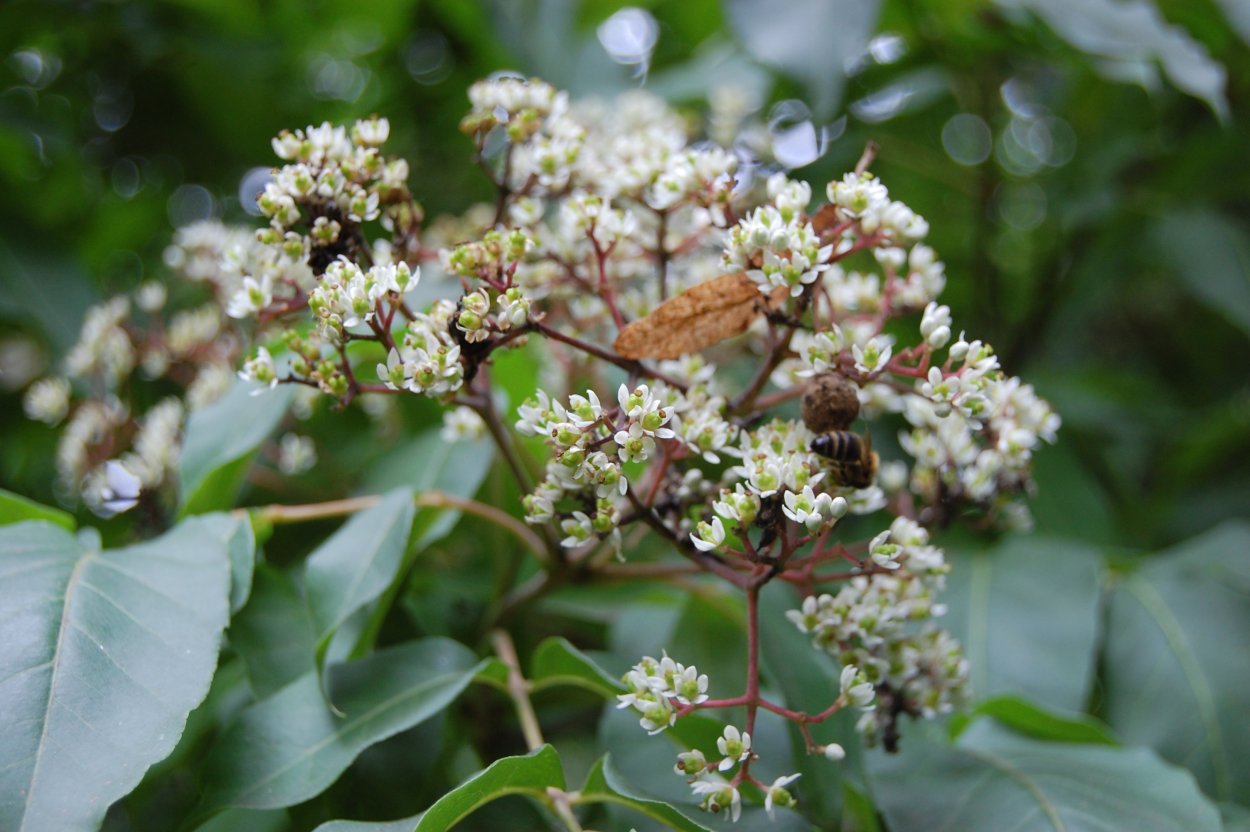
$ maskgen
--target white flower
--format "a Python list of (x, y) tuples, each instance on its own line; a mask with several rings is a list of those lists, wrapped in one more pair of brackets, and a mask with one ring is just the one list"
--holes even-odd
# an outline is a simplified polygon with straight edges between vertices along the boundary
[(840, 696), (855, 707), (864, 708), (870, 705), (875, 697), (875, 690), (872, 684), (866, 681), (862, 681), (858, 668), (849, 664), (840, 673)]
[(653, 701), (638, 700), (634, 706), (643, 713), (639, 723), (651, 735), (657, 734), (676, 723), (676, 711), (668, 699), (663, 696)]
[(899, 559), (904, 553), (903, 547), (895, 543), (890, 542), (890, 531), (886, 530), (875, 536), (869, 543), (869, 557), (874, 563), (883, 568), (890, 569), (899, 569), (901, 565)]
[(717, 767), (719, 771), (726, 771), (738, 763), (747, 760), (751, 754), (751, 737), (749, 733), (741, 732), (734, 726), (730, 725), (725, 727), (722, 736), (717, 739), (717, 746), (723, 757)]
[(574, 511), (571, 518), (561, 521), (561, 529), (565, 536), (561, 541), (561, 547), (572, 548), (580, 545), (591, 539), (593, 535), (592, 521), (588, 515), (581, 511)]
[(695, 749), (678, 754), (678, 761), (673, 768), (676, 774), (687, 776), (696, 777), (708, 770), (708, 763), (702, 751)]
[(636, 422), (631, 424), (628, 431), (618, 431), (613, 438), (618, 447), (618, 455), (622, 462), (641, 461), (646, 461), (655, 450), (655, 441), (651, 436), (645, 434), (641, 425)]
[(874, 337), (861, 348), (858, 344), (851, 346), (856, 368), (861, 374), (868, 375), (878, 372), (888, 364), (892, 353), (892, 347), (882, 339)]
[(245, 363), (243, 367), (238, 374), (240, 378), (266, 386), (252, 391), (251, 395), (257, 395), (265, 390), (274, 388), (278, 382), (275, 364), (272, 357), (264, 346), (258, 348), (256, 356)]
[(682, 667), (673, 679), (671, 686), (675, 694), (675, 698), (683, 705), (692, 705), (699, 704), (707, 700), (708, 678), (706, 674), (699, 674), (695, 666)]
[(376, 147), (385, 143), (389, 136), (390, 122), (385, 118), (375, 116), (367, 120), (358, 120), (352, 130), (352, 138), (358, 144), (372, 147)]
[(785, 808), (792, 808), (797, 802), (791, 794), (785, 787), (800, 777), (799, 773), (777, 777), (768, 788), (765, 798), (765, 809), (770, 818), (774, 817), (774, 806)]
[(699, 551), (710, 551), (717, 548), (723, 544), (726, 538), (726, 533), (724, 525), (719, 516), (713, 516), (710, 524), (706, 522), (700, 522), (690, 536), (693, 544)]
[(753, 493), (745, 490), (740, 483), (735, 486), (735, 491), (731, 492), (725, 490), (721, 492), (721, 499), (713, 503), (713, 509), (721, 517), (735, 521), (740, 525), (745, 526), (753, 522), (758, 513), (760, 506), (760, 498)]
[(783, 497), (783, 513), (791, 520), (806, 525), (809, 531), (816, 532), (827, 520), (844, 515), (846, 511), (846, 502), (844, 498), (839, 497), (840, 505), (827, 493), (815, 494), (811, 486), (807, 485), (798, 493), (787, 490)]
[(701, 806), (704, 810), (717, 813), (728, 807), (731, 820), (735, 822), (739, 819), (741, 812), (741, 797), (738, 789), (732, 786), (724, 778), (717, 776), (709, 776), (703, 779), (697, 780), (691, 783), (691, 788), (695, 796), (703, 798)]
[(157, 312), (164, 306), (167, 296), (166, 288), (162, 283), (155, 281), (148, 281), (143, 283), (135, 294), (135, 302), (138, 307), (149, 314)]
[(94, 471), (82, 488), (84, 499), (93, 512), (103, 518), (109, 518), (129, 510), (137, 505), (142, 485), (140, 478), (132, 473), (118, 460), (110, 460)]
[(51, 377), (34, 382), (28, 389), (23, 400), (24, 411), (29, 418), (54, 426), (60, 423), (68, 413), (70, 397), (70, 383), (67, 378)]
[(487, 430), (485, 422), (477, 412), (466, 406), (460, 406), (443, 412), (443, 426), (440, 432), (440, 436), (445, 442), (470, 441), (475, 441), (485, 437)]
[(272, 282), (269, 275), (265, 275), (258, 281), (251, 277), (244, 277), (240, 288), (230, 300), (227, 306), (227, 314), (233, 318), (244, 318), (255, 314), (269, 305), (272, 301)]
[(288, 432), (282, 436), (279, 445), (279, 453), (278, 466), (282, 473), (290, 476), (306, 472), (315, 466), (317, 459), (315, 445), (311, 437), (298, 435), (292, 432)]

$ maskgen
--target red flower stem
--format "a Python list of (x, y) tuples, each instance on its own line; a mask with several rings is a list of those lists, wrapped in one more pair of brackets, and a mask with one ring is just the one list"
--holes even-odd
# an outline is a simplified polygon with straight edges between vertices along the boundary
[(664, 479), (672, 457), (669, 442), (663, 442), (661, 446), (662, 448), (662, 457), (660, 465), (655, 474), (647, 495), (645, 499), (645, 505), (649, 508), (653, 506), (660, 486)]
[[(744, 694), (747, 710), (746, 733), (754, 734), (757, 710), (761, 703), (759, 692), (759, 626), (758, 613), (759, 591), (762, 583), (753, 582), (746, 588), (747, 602), (747, 615), (748, 661), (746, 690)], [(743, 763), (742, 769), (744, 773), (749, 765), (750, 759)]]
[(596, 258), (598, 273), (598, 293), (610, 311), (618, 331), (624, 328), (625, 322), (622, 315), (616, 305), (614, 295), (608, 280), (606, 270), (606, 260), (615, 246), (614, 244), (605, 249), (601, 247), (598, 241), (592, 233), (590, 238)]

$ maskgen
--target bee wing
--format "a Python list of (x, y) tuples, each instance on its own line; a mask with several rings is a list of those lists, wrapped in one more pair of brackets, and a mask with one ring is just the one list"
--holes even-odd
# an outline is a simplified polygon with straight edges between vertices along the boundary
[(668, 359), (699, 351), (746, 330), (757, 315), (767, 306), (773, 306), (773, 298), (762, 295), (755, 284), (742, 272), (722, 275), (694, 286), (660, 304), (650, 314), (622, 328), (614, 344), (615, 351), (623, 357), (632, 359), (645, 358)]

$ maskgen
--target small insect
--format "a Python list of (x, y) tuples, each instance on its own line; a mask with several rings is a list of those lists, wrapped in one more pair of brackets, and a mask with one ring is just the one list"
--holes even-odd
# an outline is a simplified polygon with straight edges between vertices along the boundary
[(832, 477), (838, 484), (854, 488), (868, 488), (874, 483), (879, 465), (879, 457), (871, 448), (871, 437), (844, 430), (821, 434), (814, 438), (810, 445), (810, 450), (830, 461), (825, 464)]

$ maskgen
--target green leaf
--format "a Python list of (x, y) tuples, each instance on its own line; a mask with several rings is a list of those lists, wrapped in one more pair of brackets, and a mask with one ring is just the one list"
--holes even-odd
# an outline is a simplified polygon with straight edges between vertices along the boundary
[[(489, 470), (494, 454), (493, 444), (486, 440), (474, 442), (445, 442), (436, 430), (430, 430), (394, 453), (387, 455), (371, 472), (365, 484), (369, 491), (397, 488), (410, 488), (418, 494), (433, 489), (458, 497), (468, 498), (475, 494)], [(396, 570), (396, 579), (389, 584), (361, 629), (352, 652), (362, 656), (374, 642), (403, 585), (403, 576), (408, 574), (413, 561), (428, 546), (446, 536), (455, 526), (461, 515), (460, 511), (423, 507), (416, 512), (411, 531), (412, 544)]]
[(1173, 266), (1183, 285), (1196, 299), (1227, 319), (1246, 333), (1250, 335), (1250, 238), (1244, 228), (1234, 223), (1227, 217), (1209, 209), (1192, 209), (1169, 214), (1158, 222), (1154, 236), (1159, 253)]
[(228, 541), (228, 548), (231, 571), (231, 614), (236, 613), (244, 607), (251, 593), (255, 565), (256, 543), (252, 528), (250, 515), (237, 524), (235, 534)]
[(317, 673), (309, 672), (270, 697), (246, 709), (213, 749), (205, 768), (206, 793), (200, 808), (204, 813), (227, 807), (278, 808), (293, 805), (315, 796), (332, 784), (365, 748), (420, 723), (445, 709), (467, 686), (477, 671), (474, 654), (461, 645), (448, 639), (426, 639), (382, 650), (364, 659), (329, 667), (328, 690), (343, 716), (336, 716), (325, 702)]
[(1063, 717), (1050, 713), (1023, 699), (1011, 696), (998, 696), (982, 702), (972, 711), (972, 716), (989, 716), (1019, 733), (1039, 739), (1063, 742), (1114, 745), (1119, 744), (1104, 725), (1091, 717), (1083, 715)]
[(169, 754), (183, 732), (188, 714), (207, 694), (228, 616), (230, 579), (227, 544), (238, 523), (222, 515), (188, 520), (158, 539), (108, 552), (89, 548), (61, 528), (37, 521), (0, 529), (0, 714), (0, 828), (9, 830), (96, 829), (109, 805), (133, 789), (149, 767)]
[(1236, 804), (1222, 802), (1219, 806), (1224, 826), (1224, 832), (1250, 832), (1250, 809)]
[(184, 443), (179, 464), (179, 484), (183, 516), (231, 507), (242, 484), (252, 455), (278, 426), (285, 414), (294, 392), (288, 384), (252, 396), (258, 388), (253, 384), (239, 381), (220, 400), (191, 415), (186, 426)]
[(416, 827), (416, 832), (443, 832), (450, 829), (475, 810), (489, 802), (509, 795), (522, 794), (546, 801), (547, 788), (565, 789), (565, 780), (559, 756), (551, 745), (545, 745), (527, 755), (502, 758), (451, 791), (434, 803), (424, 814)]
[(284, 832), (291, 828), (290, 819), (287, 812), (282, 810), (257, 810), (231, 809), (217, 815), (203, 824), (195, 828), (195, 832)]
[(316, 635), (310, 613), (300, 591), (289, 577), (274, 567), (262, 563), (256, 569), (250, 600), (231, 623), (228, 636), (231, 645), (243, 660), (250, 685), (257, 699), (264, 699), (315, 668)]
[(317, 656), (320, 665), (336, 631), (351, 615), (379, 597), (397, 578), (406, 550), (414, 512), (412, 493), (406, 489), (397, 489), (388, 493), (375, 506), (356, 514), (307, 558), (304, 575), (305, 591), (318, 639)]
[(89, 306), (99, 298), (89, 277), (83, 273), (81, 263), (60, 246), (55, 252), (45, 245), (34, 245), (28, 235), (22, 235), (16, 251), (4, 242), (0, 242), (0, 279), (3, 283), (3, 290), (0, 294), (0, 315), (38, 328), (61, 354), (68, 352), (79, 337), (82, 321)]
[(879, 0), (727, 0), (726, 12), (733, 31), (751, 55), (762, 63), (776, 67), (807, 84), (813, 108), (821, 119), (832, 116), (841, 95), (847, 68), (861, 55), (875, 30), (880, 8)]
[(1250, 803), (1250, 674), (1250, 657), (1244, 641), (1250, 630), (1250, 524), (1229, 523), (1153, 559), (1117, 586), (1111, 596), (1105, 654), (1105, 719), (1125, 742), (1149, 745), (1165, 758), (1190, 769), (1207, 792), (1220, 800)]
[(62, 510), (44, 505), (12, 492), (0, 488), (0, 526), (31, 520), (42, 520), (53, 524), (71, 532), (76, 529), (76, 522), (73, 516)]
[(534, 691), (557, 685), (573, 685), (582, 687), (609, 699), (624, 691), (624, 687), (613, 677), (565, 639), (558, 637), (552, 637), (542, 642), (534, 651), (530, 680)]
[(689, 832), (708, 832), (709, 827), (696, 823), (669, 804), (640, 796), (623, 783), (611, 765), (610, 755), (605, 755), (597, 761), (588, 776), (585, 786), (581, 789), (579, 803), (610, 802), (625, 806), (664, 824), (667, 828)]
[(335, 820), (324, 823), (316, 827), (314, 832), (413, 832), (422, 818), (424, 813), (392, 821), (380, 821), (376, 822), (344, 820)]
[(983, 720), (965, 733), (955, 745), (947, 745), (910, 731), (899, 754), (872, 753), (870, 760), (874, 794), (891, 832), (950, 830), (1013, 830), (1017, 832), (1080, 830), (1084, 832), (1176, 832), (1220, 832), (1220, 820), (1214, 807), (1205, 799), (1188, 773), (1163, 762), (1148, 749), (1066, 744), (1025, 738)]
[(1150, 86), (1158, 84), (1154, 62), (1158, 62), (1174, 85), (1189, 94), (1205, 101), (1222, 120), (1228, 117), (1228, 104), (1225, 96), (1226, 72), (1223, 66), (1212, 58), (1204, 46), (1179, 27), (1170, 25), (1153, 3), (1145, 0), (998, 0), (999, 6), (1028, 9), (1045, 21), (1058, 35), (1078, 49), (1105, 61), (1100, 65), (1106, 75), (1117, 79), (1132, 78)]
[(952, 567), (946, 591), (939, 598), (950, 609), (940, 623), (961, 641), (969, 661), (973, 695), (980, 698), (1009, 693), (1020, 694), (1048, 708), (1075, 713), (1083, 709), (1091, 681), (1095, 655), (1100, 595), (1100, 559), (1097, 551), (1079, 543), (1028, 537), (1011, 539), (994, 550), (969, 554), (948, 550)]
[[(363, 493), (375, 493), (405, 486), (416, 494), (435, 489), (457, 497), (470, 498), (476, 493), (489, 470), (494, 457), (494, 445), (488, 440), (469, 442), (448, 442), (442, 439), (438, 430), (429, 430), (379, 461), (363, 484)], [(423, 548), (449, 534), (460, 517), (460, 512), (446, 509), (420, 508), (414, 526), (414, 539), (418, 548)]]
[(482, 661), (473, 681), (498, 689), (507, 693), (507, 684), (510, 673), (508, 666), (497, 658), (489, 657)]

